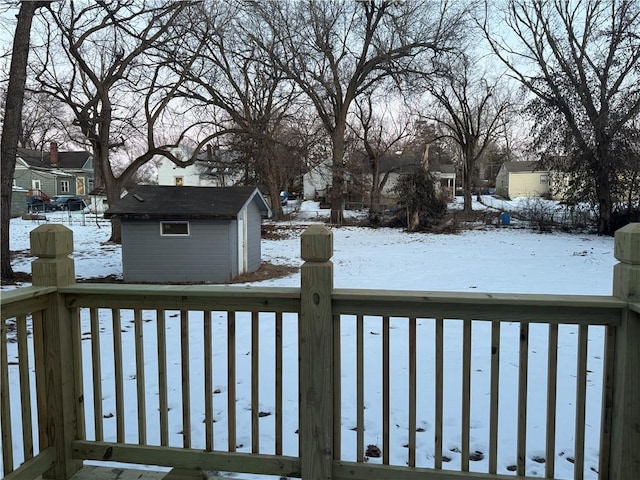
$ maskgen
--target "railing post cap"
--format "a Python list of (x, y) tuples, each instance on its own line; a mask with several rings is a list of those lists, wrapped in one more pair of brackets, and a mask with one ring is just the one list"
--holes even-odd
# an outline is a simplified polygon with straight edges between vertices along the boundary
[(73, 252), (73, 231), (63, 225), (57, 224), (45, 224), (38, 227), (30, 232), (30, 247), (32, 255), (42, 258), (53, 258), (70, 254)]
[(615, 233), (615, 258), (621, 262), (636, 265), (640, 265), (640, 222), (631, 223), (619, 229)]
[(301, 258), (306, 261), (322, 262), (329, 261), (333, 254), (333, 236), (331, 231), (326, 227), (322, 225), (312, 225), (305, 230), (301, 236)]

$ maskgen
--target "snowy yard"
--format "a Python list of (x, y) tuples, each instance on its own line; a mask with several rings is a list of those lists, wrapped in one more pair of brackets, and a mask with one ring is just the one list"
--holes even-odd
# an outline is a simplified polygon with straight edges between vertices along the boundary
[[(408, 234), (399, 230), (346, 227), (334, 228), (334, 287), (430, 291), (610, 295), (612, 290), (613, 238), (592, 235), (542, 234), (519, 228), (489, 226), (452, 235)], [(573, 478), (572, 456), (575, 409), (573, 393), (576, 381), (576, 327), (564, 326), (560, 328), (556, 452), (556, 477)], [(544, 457), (547, 326), (532, 325), (529, 343), (529, 409), (527, 451), (527, 475), (544, 476), (544, 466), (535, 460)], [(78, 217), (59, 217), (51, 213), (49, 222), (61, 221), (74, 231), (76, 275), (83, 278), (121, 275), (120, 246), (102, 244), (109, 236), (108, 224)], [(516, 457), (515, 447), (519, 325), (502, 324), (500, 427), (498, 473), (509, 474)], [(443, 468), (460, 469), (461, 355), (462, 321), (445, 321), (445, 371), (444, 454), (450, 459)], [(490, 322), (472, 322), (471, 452), (486, 452), (488, 446), (490, 354)], [(417, 466), (433, 466), (433, 352), (434, 321), (418, 318), (417, 332), (419, 365)], [(380, 444), (382, 440), (380, 366), (381, 351), (380, 318), (366, 317), (365, 322), (365, 444)], [(603, 328), (589, 328), (587, 426), (585, 478), (597, 478), (602, 375)], [(343, 393), (342, 426), (343, 460), (355, 460), (355, 320), (347, 316), (342, 323), (342, 371)], [(238, 451), (250, 452), (250, 314), (237, 314), (237, 367)], [(304, 202), (297, 218), (283, 225), (287, 238), (262, 241), (263, 260), (276, 264), (300, 265), (299, 244), (303, 225), (321, 221), (326, 212), (318, 210), (313, 202)], [(392, 356), (392, 464), (406, 464), (407, 418), (407, 361), (402, 355)], [(215, 447), (224, 450), (226, 443), (226, 316), (221, 312), (214, 313), (214, 379)], [(113, 343), (110, 310), (100, 312), (105, 440), (113, 439), (116, 427), (107, 415), (114, 410)], [(274, 322), (270, 315), (261, 316), (260, 411), (273, 412), (273, 352)], [(284, 396), (285, 424), (284, 455), (297, 455), (297, 387), (295, 381), (286, 382)], [(11, 250), (23, 252), (14, 262), (14, 270), (30, 272), (29, 233), (38, 223), (16, 219), (11, 222)], [(192, 428), (195, 448), (202, 448), (202, 387), (202, 370), (194, 359), (192, 374)], [(285, 316), (285, 378), (297, 379), (297, 345), (295, 316)], [(146, 362), (148, 422), (153, 429), (157, 407), (157, 368), (150, 353)], [(170, 444), (182, 445), (179, 385), (170, 403)], [(202, 313), (190, 312), (191, 359), (202, 358)], [(391, 319), (392, 352), (405, 352), (408, 333), (407, 320)], [(136, 419), (135, 388), (135, 364), (125, 362), (127, 414)], [(155, 352), (155, 312), (144, 312), (145, 351)], [(260, 424), (261, 444), (268, 454), (273, 444), (273, 415), (265, 415)], [(246, 285), (298, 287), (301, 275), (297, 274)], [(133, 352), (133, 322), (123, 321), (123, 340), (125, 351)], [(177, 312), (166, 312), (168, 338), (179, 333), (180, 324)], [(170, 375), (180, 376), (179, 351), (169, 351)], [(85, 369), (85, 405), (91, 407), (91, 369)], [(471, 462), (472, 471), (487, 471), (487, 458)], [(136, 428), (127, 426), (127, 441), (137, 442)], [(91, 342), (82, 342), (85, 358), (90, 359)], [(17, 385), (17, 369), (10, 369), (11, 385)], [(82, 332), (89, 332), (88, 314), (83, 316)], [(150, 430), (149, 443), (158, 442), (158, 432)], [(87, 421), (87, 436), (92, 439), (92, 424)], [(15, 355), (15, 345), (9, 344), (9, 356)], [(16, 423), (14, 433), (21, 430)]]

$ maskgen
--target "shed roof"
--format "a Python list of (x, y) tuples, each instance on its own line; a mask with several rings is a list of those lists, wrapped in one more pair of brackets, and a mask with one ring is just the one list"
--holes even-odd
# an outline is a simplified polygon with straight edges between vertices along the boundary
[(538, 161), (510, 161), (503, 164), (506, 170), (511, 173), (528, 173), (533, 172), (546, 171), (546, 168), (541, 168)]
[(199, 187), (177, 186), (136, 185), (127, 189), (127, 193), (104, 213), (106, 218), (115, 217), (129, 219), (235, 219), (244, 206), (255, 199), (260, 209), (265, 215), (269, 213), (269, 209), (263, 197), (256, 186), (234, 187)]

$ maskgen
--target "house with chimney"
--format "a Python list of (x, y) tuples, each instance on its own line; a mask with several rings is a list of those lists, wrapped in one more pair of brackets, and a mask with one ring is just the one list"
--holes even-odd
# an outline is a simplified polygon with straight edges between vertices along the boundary
[(59, 151), (56, 143), (52, 142), (48, 151), (33, 150), (24, 148), (18, 148), (16, 158), (16, 165), (13, 182), (14, 186), (26, 190), (29, 194), (52, 198), (59, 195), (79, 196), (87, 199), (89, 193), (93, 188), (94, 177), (93, 160), (92, 154), (87, 151)]

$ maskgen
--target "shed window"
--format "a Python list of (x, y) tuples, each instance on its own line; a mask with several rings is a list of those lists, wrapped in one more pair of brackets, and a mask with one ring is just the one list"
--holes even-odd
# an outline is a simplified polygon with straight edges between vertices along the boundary
[(161, 236), (189, 236), (189, 222), (161, 222), (160, 225), (161, 232)]
[(548, 176), (547, 174), (544, 174), (540, 175), (540, 183), (543, 184), (547, 184), (548, 182)]

